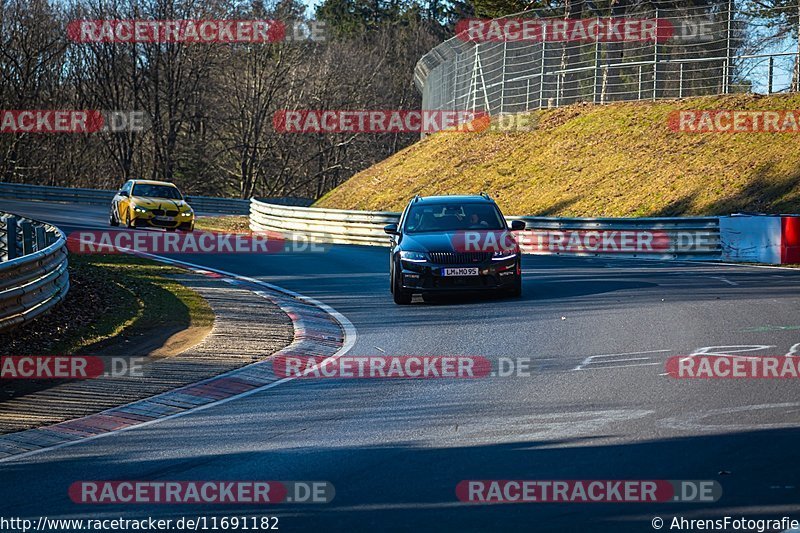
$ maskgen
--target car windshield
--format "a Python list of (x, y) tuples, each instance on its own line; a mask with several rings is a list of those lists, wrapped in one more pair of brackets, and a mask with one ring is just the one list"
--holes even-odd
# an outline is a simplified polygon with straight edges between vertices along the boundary
[(432, 204), (428, 203), (412, 205), (407, 214), (404, 225), (404, 232), (410, 234), (417, 233), (479, 229), (488, 230), (502, 230), (507, 228), (498, 208), (490, 203), (455, 202), (451, 203)]
[(143, 184), (135, 184), (132, 193), (133, 196), (161, 198), (179, 200), (183, 198), (177, 188), (165, 185)]

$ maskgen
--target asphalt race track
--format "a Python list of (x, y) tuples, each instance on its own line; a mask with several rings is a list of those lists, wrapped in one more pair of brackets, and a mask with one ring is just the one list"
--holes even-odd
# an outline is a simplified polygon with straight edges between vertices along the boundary
[[(489, 358), (531, 358), (531, 376), (452, 380), (298, 380), (194, 414), (0, 464), (0, 515), (39, 518), (230, 516), (279, 516), (282, 531), (653, 531), (651, 519), (736, 517), (761, 518), (800, 517), (800, 467), (795, 456), (800, 440), (800, 398), (797, 380), (678, 380), (664, 375), (667, 357), (699, 352), (750, 350), (754, 353), (783, 356), (800, 352), (800, 270), (727, 265), (525, 256), (524, 296), (519, 300), (462, 296), (398, 307), (390, 301), (387, 250), (371, 247), (333, 246), (323, 253), (182, 256), (186, 261), (264, 280), (318, 299), (345, 315), (357, 329), (353, 355), (480, 355)], [(81, 505), (70, 502), (66, 489), (76, 480), (327, 480), (337, 488), (331, 504), (284, 504), (277, 507), (164, 505)], [(632, 479), (717, 480), (723, 495), (716, 503), (527, 503), (492, 505), (460, 503), (454, 490), (459, 481), (485, 479)], [(105, 208), (0, 200), (0, 209), (51, 222), (66, 230), (107, 228)]]

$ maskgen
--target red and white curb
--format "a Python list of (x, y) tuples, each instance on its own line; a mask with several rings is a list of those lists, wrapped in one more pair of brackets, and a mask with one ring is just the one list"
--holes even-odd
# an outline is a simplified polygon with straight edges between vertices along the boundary
[(147, 254), (136, 254), (210, 277), (215, 278), (252, 292), (274, 303), (291, 319), (294, 329), (294, 338), (291, 344), (266, 359), (205, 380), (151, 397), (74, 420), (0, 436), (0, 463), (13, 461), (48, 451), (66, 447), (197, 412), (258, 393), (292, 380), (297, 377), (278, 377), (273, 370), (273, 358), (290, 355), (312, 355), (326, 360), (338, 358), (348, 352), (356, 342), (356, 330), (347, 318), (328, 305), (306, 296), (256, 279), (169, 258)]

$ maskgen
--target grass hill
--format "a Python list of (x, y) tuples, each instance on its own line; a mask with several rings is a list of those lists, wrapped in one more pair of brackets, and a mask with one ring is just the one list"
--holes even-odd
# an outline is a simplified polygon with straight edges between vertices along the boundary
[(800, 213), (800, 133), (676, 133), (667, 126), (670, 112), (685, 109), (769, 110), (800, 110), (800, 94), (763, 96), (735, 95), (667, 101), (594, 105), (584, 104), (533, 112), (530, 118), (538, 124), (534, 131), (509, 133), (489, 130), (478, 133), (446, 132), (436, 133), (359, 173), (320, 199), (316, 207), (400, 211), (414, 194), (424, 195), (487, 192), (495, 198), (506, 214), (564, 216), (650, 216), (711, 215), (747, 211), (775, 213)]

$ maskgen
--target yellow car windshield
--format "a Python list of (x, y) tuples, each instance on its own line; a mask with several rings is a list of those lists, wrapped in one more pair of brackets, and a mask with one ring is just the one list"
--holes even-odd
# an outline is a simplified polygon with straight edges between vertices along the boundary
[(133, 186), (132, 195), (135, 196), (171, 199), (176, 200), (180, 200), (183, 198), (177, 188), (165, 185), (143, 184), (137, 184)]

